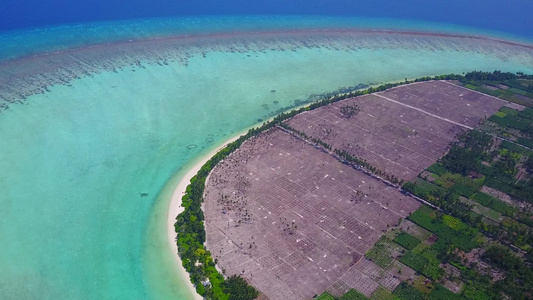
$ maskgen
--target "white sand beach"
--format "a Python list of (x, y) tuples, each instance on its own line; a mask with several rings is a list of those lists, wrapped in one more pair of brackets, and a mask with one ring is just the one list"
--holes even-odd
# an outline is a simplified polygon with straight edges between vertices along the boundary
[(220, 146), (198, 158), (190, 166), (186, 166), (186, 172), (179, 180), (172, 194), (168, 210), (167, 221), (168, 224), (167, 229), (168, 240), (173, 253), (176, 253), (175, 257), (180, 269), (184, 274), (184, 276), (190, 283), (188, 286), (194, 296), (195, 300), (204, 299), (196, 293), (196, 289), (190, 282), (190, 278), (188, 272), (182, 267), (182, 263), (178, 254), (177, 256), (178, 251), (176, 241), (176, 235), (174, 227), (174, 224), (176, 220), (176, 216), (185, 210), (181, 205), (181, 199), (185, 192), (188, 185), (189, 185), (190, 181), (207, 161), (227, 145), (237, 139), (247, 131), (244, 131), (235, 136), (234, 136), (227, 140)]

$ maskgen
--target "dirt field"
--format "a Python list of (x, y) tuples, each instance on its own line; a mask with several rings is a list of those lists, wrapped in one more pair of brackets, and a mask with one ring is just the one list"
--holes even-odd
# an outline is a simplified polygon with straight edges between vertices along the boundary
[[(206, 184), (204, 211), (206, 216), (207, 246), (221, 271), (226, 275), (240, 274), (262, 292), (262, 299), (310, 299), (326, 290), (339, 297), (353, 287), (369, 297), (378, 287), (392, 291), (402, 280), (415, 278), (415, 271), (400, 263), (392, 264), (384, 269), (363, 257), (385, 231), (419, 207), (419, 203), (379, 180), (336, 160), (334, 156), (287, 132), (275, 128), (251, 139), (214, 169)], [(291, 127), (313, 138), (317, 138), (337, 149), (344, 150), (401, 179), (411, 179), (442, 156), (458, 134), (478, 124), (483, 118), (496, 112), (505, 102), (444, 82), (424, 82), (400, 87), (379, 93), (342, 101), (326, 107), (303, 113), (287, 121)], [(416, 231), (414, 227), (409, 229), (413, 234), (428, 235), (424, 230)]]
[[(224, 270), (226, 275), (241, 274), (271, 299), (309, 299), (325, 290), (344, 276), (338, 283), (353, 288), (365, 288), (365, 292), (371, 292), (379, 285), (366, 275), (359, 278), (346, 277), (347, 272), (358, 273), (358, 262), (386, 230), (420, 206), (416, 201), (403, 195), (397, 190), (352, 168), (337, 161), (333, 157), (278, 129), (274, 129), (247, 142), (214, 170), (208, 180), (205, 201), (207, 244), (220, 269)], [(396, 287), (391, 275), (385, 279), (383, 284)]]
[[(335, 148), (346, 151), (359, 158), (367, 160), (372, 166), (404, 180), (412, 179), (442, 156), (447, 150), (451, 142), (455, 141), (458, 134), (475, 126), (484, 118), (494, 114), (505, 102), (446, 82), (433, 81), (402, 86), (383, 92), (347, 100), (301, 114), (288, 121), (290, 126), (311, 136), (320, 139)], [(358, 107), (359, 111), (350, 117), (341, 112), (343, 107)]]

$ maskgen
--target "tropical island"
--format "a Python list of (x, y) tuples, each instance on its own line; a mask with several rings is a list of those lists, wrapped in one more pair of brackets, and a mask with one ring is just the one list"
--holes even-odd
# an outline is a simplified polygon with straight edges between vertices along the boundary
[(496, 72), (491, 73), (477, 72), (421, 78), (328, 96), (307, 106), (277, 116), (230, 143), (208, 160), (191, 180), (182, 199), (183, 212), (176, 219), (177, 244), (182, 262), (199, 294), (209, 299), (346, 299), (526, 299), (532, 296), (533, 221), (533, 75)]
[[(282, 185), (295, 186), (297, 171), (287, 170), (284, 177), (261, 178), (256, 174), (278, 176), (275, 164), (240, 174), (238, 190), (224, 192), (224, 211), (201, 205), (195, 202), (183, 219), (182, 256), (195, 284), (191, 283), (178, 257), (174, 225), (181, 199), (198, 161), (210, 158), (207, 154), (248, 129), (291, 109), (326, 99), (343, 98), (343, 94), (374, 87), (374, 95), (359, 95), (365, 101), (350, 100), (327, 115), (345, 125), (369, 122), (385, 111), (368, 111), (367, 103), (397, 108), (404, 101), (376, 88), (380, 85), (424, 76), (466, 72), (473, 70), (533, 73), (533, 50), (531, 43), (506, 36), (446, 27), (441, 29), (415, 22), (413, 28), (400, 28), (379, 22), (369, 27), (335, 18), (281, 17), (204, 17), (180, 19), (156, 19), (69, 25), (3, 34), (0, 55), (0, 164), (4, 171), (0, 175), (2, 214), (0, 295), (7, 299), (142, 299), (201, 298), (196, 290), (211, 298), (257, 294), (243, 283), (252, 284), (262, 297), (277, 298), (257, 282), (251, 268), (226, 268), (257, 259), (254, 271), (267, 269), (274, 283), (279, 283), (278, 275), (306, 299), (327, 292), (338, 298), (349, 286), (374, 299), (380, 295), (371, 281), (367, 290), (359, 289), (353, 281), (332, 291), (327, 283), (335, 279), (326, 261), (343, 268), (359, 266), (388, 225), (391, 231), (397, 223), (372, 219), (364, 220), (374, 228), (350, 246), (338, 234), (344, 224), (330, 224), (332, 214), (365, 210), (334, 208), (330, 198), (339, 193), (352, 198), (349, 189), (321, 185), (319, 181), (343, 178), (310, 162), (306, 175), (316, 173), (299, 193), (305, 198), (321, 194), (325, 208), (313, 205), (321, 214), (316, 218), (301, 210), (282, 211), (280, 220), (258, 219), (256, 214), (281, 212), (277, 199), (251, 197), (242, 203), (232, 197), (275, 179), (281, 181), (263, 194), (283, 197), (283, 202), (293, 203), (292, 191), (283, 191)], [(418, 166), (389, 163), (396, 160), (383, 152), (402, 143), (373, 148), (373, 134), (354, 137), (343, 146), (340, 127), (314, 132), (307, 115), (321, 110), (316, 104), (302, 115), (290, 115), (248, 141), (223, 161), (229, 161), (265, 135), (288, 138), (287, 144), (302, 145), (312, 159), (321, 155), (330, 167), (365, 181), (365, 186), (354, 188), (353, 203), (376, 196), (363, 189), (368, 185), (385, 191), (378, 196), (404, 200), (410, 206), (392, 217), (400, 219), (416, 208), (421, 201), (395, 191), (402, 185), (417, 178), (417, 172), (439, 158), (438, 152), (457, 139), (445, 131), (435, 152), (423, 153)], [(529, 101), (528, 89), (502, 77), (501, 86), (472, 82), (473, 87), (513, 101)], [(415, 112), (430, 122), (432, 114), (472, 128), (468, 123), (409, 103), (400, 107), (405, 117), (391, 113), (390, 118), (404, 125)], [(295, 275), (287, 251), (312, 274), (321, 271), (320, 281), (302, 295)], [(262, 234), (246, 234), (239, 240), (237, 231), (267, 222), (273, 227), (268, 238), (279, 240), (280, 249), (271, 249)], [(345, 247), (335, 256), (299, 237), (308, 230), (319, 238), (337, 238), (331, 245)], [(373, 127), (389, 134), (408, 135), (407, 141), (418, 141), (423, 131), (416, 136), (384, 119)], [(209, 190), (222, 182), (214, 162), (202, 176), (207, 179), (206, 196), (221, 197)], [(228, 263), (223, 246), (232, 246), (226, 250), (246, 251), (236, 263)], [(210, 229), (224, 218), (235, 220), (216, 237)], [(395, 201), (383, 201), (379, 216), (387, 219)], [(502, 123), (525, 119), (510, 112), (500, 112)], [(450, 122), (436, 118), (434, 130), (449, 128)], [(298, 215), (284, 215), (293, 211), (308, 219), (317, 218), (319, 224), (303, 223)], [(285, 161), (287, 152), (296, 155), (300, 149), (288, 149), (274, 161)], [(528, 182), (527, 172), (516, 171), (514, 179)], [(452, 89), (462, 80), (442, 77)], [(505, 191), (512, 200), (525, 190)], [(502, 224), (514, 226), (511, 221), (523, 217), (505, 218)], [(341, 220), (364, 219), (351, 213)], [(369, 149), (380, 155), (371, 157), (361, 151)], [(464, 132), (466, 127), (455, 124), (451, 129)], [(523, 144), (524, 134), (510, 139)], [(291, 243), (304, 240), (301, 251)], [(202, 199), (189, 193), (189, 202)], [(394, 286), (378, 283), (390, 292)], [(516, 230), (508, 238), (522, 236)], [(447, 287), (440, 279), (433, 282)], [(405, 152), (390, 152), (397, 157)], [(489, 118), (495, 110), (484, 113)], [(377, 201), (367, 205), (377, 208)], [(245, 205), (255, 205), (255, 211)]]

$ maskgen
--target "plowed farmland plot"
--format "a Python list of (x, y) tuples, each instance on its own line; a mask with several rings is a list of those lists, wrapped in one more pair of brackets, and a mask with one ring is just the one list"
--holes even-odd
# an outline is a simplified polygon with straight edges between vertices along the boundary
[(333, 104), (300, 114), (289, 120), (287, 124), (293, 128), (330, 145), (334, 149), (344, 150), (354, 156), (367, 161), (371, 166), (404, 180), (410, 180), (442, 156), (459, 133), (472, 128), (485, 118), (496, 112), (505, 102), (446, 82), (432, 81), (401, 86), (387, 91), (341, 101)]
[[(205, 195), (204, 209), (206, 216), (207, 246), (218, 263), (218, 267), (228, 275), (241, 274), (270, 299), (309, 299), (327, 289), (352, 269), (356, 272), (358, 262), (387, 229), (419, 207), (419, 203), (380, 181), (339, 162), (332, 156), (279, 129), (273, 129), (249, 140), (216, 167), (208, 179)], [(365, 275), (361, 278), (343, 281), (347, 288), (362, 289), (364, 294), (369, 295), (380, 285)], [(384, 285), (394, 287), (398, 284), (391, 276), (382, 279)]]
[[(326, 291), (338, 298), (353, 289), (366, 296), (388, 294), (398, 287), (401, 281), (415, 279), (415, 269), (421, 269), (425, 259), (414, 252), (430, 233), (426, 230), (410, 222), (403, 225), (405, 234), (395, 242), (381, 235), (421, 205), (412, 198), (401, 193), (399, 189), (379, 179), (391, 176), (404, 180), (411, 180), (441, 157), (462, 132), (469, 130), (485, 118), (498, 111), (505, 102), (443, 81), (433, 81), (402, 86), (387, 91), (345, 100), (300, 114), (286, 121), (286, 129), (273, 128), (248, 140), (236, 151), (214, 168), (206, 183), (204, 208), (207, 246), (219, 268), (226, 276), (240, 275), (262, 292), (262, 299), (309, 299)], [(348, 164), (341, 163), (332, 153), (344, 152), (369, 165), (368, 169), (379, 176), (372, 176)], [(392, 258), (400, 257), (409, 267)], [(398, 243), (414, 251), (408, 253)]]

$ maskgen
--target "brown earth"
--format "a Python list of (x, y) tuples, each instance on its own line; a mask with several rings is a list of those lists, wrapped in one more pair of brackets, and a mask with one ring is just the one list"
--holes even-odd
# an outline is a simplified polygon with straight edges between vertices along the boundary
[[(226, 275), (241, 275), (262, 292), (262, 299), (308, 299), (327, 290), (338, 297), (353, 287), (369, 297), (380, 285), (391, 291), (405, 278), (414, 277), (414, 271), (400, 263), (385, 270), (364, 258), (365, 254), (388, 228), (392, 227), (419, 207), (419, 203), (396, 188), (338, 161), (331, 153), (277, 127), (249, 140), (214, 169), (207, 181), (204, 208), (206, 219), (207, 246), (220, 269)], [(343, 149), (379, 168), (402, 179), (411, 179), (442, 156), (459, 133), (469, 130), (485, 117), (497, 111), (505, 102), (467, 90), (447, 82), (434, 81), (403, 86), (379, 93), (346, 100), (298, 115), (286, 122), (292, 127), (339, 149)], [(358, 107), (356, 113), (347, 116), (345, 106)]]

